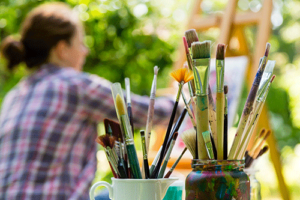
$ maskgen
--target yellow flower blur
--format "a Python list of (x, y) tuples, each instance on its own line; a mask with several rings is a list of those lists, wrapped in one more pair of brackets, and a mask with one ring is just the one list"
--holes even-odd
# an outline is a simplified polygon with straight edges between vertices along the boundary
[(192, 71), (191, 71), (186, 68), (181, 68), (176, 70), (170, 74), (176, 81), (180, 83), (182, 82), (186, 83), (192, 80), (193, 80), (194, 77)]

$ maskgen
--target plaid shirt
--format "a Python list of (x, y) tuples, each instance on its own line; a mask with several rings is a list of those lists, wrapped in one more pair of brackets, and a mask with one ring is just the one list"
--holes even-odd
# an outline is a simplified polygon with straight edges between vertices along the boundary
[[(96, 170), (96, 149), (97, 123), (106, 118), (116, 119), (116, 114), (110, 88), (111, 83), (99, 77), (75, 71), (71, 68), (61, 68), (50, 64), (46, 64), (33, 74), (23, 80), (7, 94), (3, 103), (0, 118), (0, 200), (21, 199), (88, 199), (88, 191)], [(132, 103), (135, 127), (145, 127), (149, 98), (132, 95)], [(157, 98), (155, 105), (155, 112), (154, 123), (167, 124), (174, 103), (166, 98)]]

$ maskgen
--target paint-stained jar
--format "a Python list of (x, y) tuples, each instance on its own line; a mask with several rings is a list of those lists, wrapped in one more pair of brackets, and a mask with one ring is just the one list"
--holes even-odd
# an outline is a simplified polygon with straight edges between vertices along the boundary
[(192, 160), (192, 165), (193, 171), (187, 176), (185, 185), (186, 191), (186, 200), (227, 200), (250, 200), (250, 182), (249, 178), (245, 172), (243, 171), (244, 167), (244, 160), (224, 160), (220, 161), (214, 160)]

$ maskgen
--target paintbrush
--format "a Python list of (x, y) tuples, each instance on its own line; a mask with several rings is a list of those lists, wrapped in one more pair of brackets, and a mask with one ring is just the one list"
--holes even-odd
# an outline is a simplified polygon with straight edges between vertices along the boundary
[(156, 65), (154, 68), (154, 76), (152, 84), (150, 96), (150, 100), (148, 110), (146, 126), (146, 137), (145, 135), (146, 141), (146, 147), (147, 153), (149, 152), (149, 148), (151, 135), (152, 125), (154, 113), (154, 106), (155, 102), (156, 88), (157, 76), (159, 68)]
[[(181, 125), (186, 114), (187, 110), (184, 108), (177, 121), (175, 124), (173, 130), (172, 128), (172, 133), (170, 135), (167, 145), (167, 149), (168, 149), (172, 141), (172, 140), (174, 133), (178, 131)], [(151, 175), (158, 162), (158, 160), (160, 156), (162, 148), (162, 146), (161, 146), (154, 159), (150, 168), (150, 175)], [(166, 152), (165, 153), (166, 155)]]
[(187, 148), (186, 146), (178, 158), (172, 166), (170, 170), (168, 172), (164, 177), (165, 178), (169, 178), (172, 173), (181, 159), (185, 152), (186, 152)]
[(164, 158), (165, 152), (167, 149), (167, 144), (171, 130), (172, 126), (175, 116), (178, 105), (178, 103), (183, 85), (193, 79), (193, 77), (192, 73), (185, 68), (181, 68), (171, 73), (171, 75), (179, 84), (179, 88), (177, 94), (175, 103), (173, 109), (168, 126), (166, 134), (164, 140), (160, 157), (156, 166), (152, 174), (151, 173), (151, 178), (157, 178), (159, 171), (161, 165)]
[(124, 136), (128, 158), (129, 163), (132, 173), (133, 177), (137, 179), (141, 179), (142, 178), (138, 160), (136, 151), (133, 139), (132, 131), (128, 116), (126, 112), (126, 107), (124, 101), (122, 97), (123, 97), (122, 89), (120, 83), (115, 83), (111, 85), (114, 102), (116, 109), (117, 116), (120, 122), (121, 128), (121, 130)]
[(182, 112), (176, 122), (169, 137), (169, 139), (167, 143), (167, 147), (165, 153), (166, 154), (172, 141), (173, 136), (175, 133), (176, 131), (177, 133), (184, 119), (187, 112), (187, 110), (185, 107), (182, 111)]
[(223, 149), (224, 147), (223, 154), (223, 159), (226, 160), (227, 160), (228, 152), (228, 98), (227, 100), (228, 87), (226, 84), (224, 87), (225, 102), (224, 113), (224, 138)]
[(209, 76), (210, 68), (210, 41), (205, 41), (203, 42), (196, 42), (192, 43), (192, 48), (191, 46), (192, 52), (193, 63), (194, 69), (193, 67), (195, 86), (196, 90), (195, 95), (196, 93), (196, 110), (197, 132), (197, 137), (198, 159), (207, 159), (209, 158), (205, 147), (205, 143), (202, 136), (202, 133), (209, 130), (209, 126), (208, 103), (208, 92), (207, 94)]
[(145, 138), (145, 134), (144, 130), (140, 130), (142, 145), (143, 158), (143, 162), (145, 164), (143, 164), (145, 173), (145, 177), (147, 180), (150, 176), (149, 168), (148, 159), (146, 148)]
[[(184, 108), (177, 121), (175, 124), (173, 130), (172, 128), (172, 133), (170, 135), (167, 145), (167, 149), (168, 149), (171, 143), (172, 139), (174, 133), (178, 131), (181, 125), (186, 114), (187, 110)], [(158, 162), (158, 160), (160, 156), (162, 150), (162, 146), (161, 146), (154, 159), (150, 168), (150, 175), (151, 175)]]
[(217, 48), (216, 57), (216, 83), (217, 87), (216, 100), (217, 122), (217, 159), (220, 160), (224, 160), (223, 156), (224, 135), (224, 106), (225, 102), (224, 95), (224, 76), (225, 64), (224, 60), (225, 56), (225, 45), (223, 44), (218, 44)]
[[(154, 75), (152, 83), (151, 91), (150, 95), (150, 99), (147, 116), (146, 129), (146, 134), (145, 138), (146, 142), (146, 149), (147, 153), (149, 152), (151, 135), (152, 126), (154, 113), (154, 109), (156, 90), (157, 76), (159, 68), (156, 65), (154, 68)], [(143, 162), (142, 171), (142, 177), (145, 178), (145, 173), (144, 169), (145, 169), (144, 163)]]
[[(187, 60), (188, 65), (190, 70), (193, 70), (193, 65), (192, 56), (191, 45), (193, 42), (197, 42), (199, 41), (197, 33), (195, 29), (190, 29), (186, 31), (185, 32), (185, 37), (183, 37), (183, 41), (185, 49)], [(190, 81), (188, 85), (189, 85), (189, 89), (191, 92), (189, 93), (193, 93), (191, 95), (191, 97), (195, 96), (195, 90), (196, 90), (194, 81)]]
[(239, 155), (237, 158), (237, 159), (241, 159), (244, 155), (244, 153), (246, 150), (255, 128), (258, 122), (259, 117), (261, 112), (263, 108), (264, 103), (266, 99), (268, 92), (272, 82), (274, 81), (275, 76), (276, 75), (272, 76), (267, 85), (262, 92), (260, 92), (255, 102), (256, 102), (255, 105), (253, 113), (253, 116), (250, 120), (249, 125), (248, 125), (241, 143), (240, 148), (241, 150)]
[(191, 99), (188, 103), (185, 96), (183, 92), (182, 93), (182, 98), (184, 102), (185, 106), (186, 109), (193, 125), (196, 130), (196, 122), (194, 118), (193, 114), (190, 108), (190, 103)]
[(185, 145), (192, 155), (194, 160), (195, 158), (196, 160), (196, 151), (197, 153), (196, 144), (196, 130), (192, 128), (190, 129), (189, 129), (181, 133), (180, 136)]
[[(122, 133), (120, 124), (117, 122), (113, 120), (109, 119), (104, 119), (104, 122), (106, 133), (108, 132), (108, 127), (111, 127), (112, 131), (112, 135), (116, 137), (118, 140), (121, 139), (121, 142), (120, 147), (121, 147), (124, 141), (124, 137)], [(128, 179), (129, 178), (131, 178), (131, 172), (130, 165), (128, 161), (128, 157), (127, 152), (125, 147), (124, 152), (124, 162), (127, 172)]]
[(255, 159), (259, 158), (261, 156), (268, 151), (269, 147), (268, 149), (268, 146), (264, 146), (266, 147), (263, 147), (263, 149), (261, 149), (258, 155)]
[(106, 135), (107, 134), (115, 136), (118, 140), (120, 137), (121, 141), (122, 142), (123, 142), (123, 138), (120, 125), (119, 123), (113, 120), (105, 118), (104, 121)]
[(255, 158), (252, 159), (254, 160), (249, 159), (249, 155), (246, 156), (247, 162), (245, 162), (245, 168), (250, 168), (252, 165), (254, 161), (255, 160), (256, 160), (260, 157), (265, 153), (268, 151), (268, 146), (266, 146), (262, 149), (261, 149), (257, 157)]
[(258, 155), (262, 147), (267, 139), (271, 133), (271, 130), (268, 130), (268, 131), (265, 135), (263, 139), (258, 145), (255, 150), (253, 154), (253, 158), (257, 158)]
[(113, 155), (110, 148), (108, 148), (110, 145), (110, 136), (108, 135), (103, 135), (98, 137), (97, 137), (95, 141), (101, 145), (104, 149), (104, 151), (106, 155), (108, 161), (110, 165), (112, 171), (115, 178), (118, 178), (119, 176), (119, 172), (117, 166), (117, 164), (113, 157)]
[(261, 79), (266, 65), (266, 63), (270, 48), (270, 44), (268, 43), (267, 42), (265, 54), (256, 75), (250, 91), (245, 104), (243, 111), (235, 136), (233, 143), (228, 156), (228, 159), (233, 159), (238, 156), (237, 155), (239, 152), (239, 148), (245, 127), (246, 127), (251, 111), (252, 113), (253, 106), (256, 96)]
[(151, 165), (150, 170), (150, 178), (157, 164), (162, 150), (162, 146), (161, 146), (154, 159)]
[(210, 131), (206, 131), (202, 133), (204, 139), (207, 152), (207, 153), (209, 157), (209, 159), (213, 159), (215, 158), (214, 156), (212, 144), (210, 135)]
[(119, 114), (121, 120), (121, 124), (123, 128), (125, 137), (126, 146), (128, 157), (128, 158), (133, 175), (134, 178), (138, 178), (138, 179), (142, 178), (140, 169), (137, 155), (133, 139), (132, 132), (129, 132), (132, 130), (130, 124), (128, 117), (126, 114), (124, 105), (123, 100), (119, 94), (116, 97), (116, 109)]
[(191, 47), (193, 42), (195, 42), (199, 41), (197, 33), (195, 29), (190, 29), (186, 31), (185, 32), (185, 36), (188, 47), (191, 53)]
[(164, 173), (167, 166), (167, 164), (170, 158), (171, 153), (173, 149), (174, 145), (178, 135), (178, 132), (175, 132), (173, 136), (172, 141), (169, 148), (168, 149), (167, 154), (166, 154), (164, 162), (161, 168), (159, 173), (158, 178), (163, 178)]
[(127, 168), (124, 161), (123, 154), (123, 149), (121, 141), (121, 139), (119, 139), (120, 147), (119, 146), (120, 154), (119, 154), (120, 156), (118, 164), (118, 169), (120, 173), (120, 178), (128, 178), (127, 172)]
[(213, 147), (215, 158), (217, 158), (217, 152), (215, 144), (217, 143), (217, 132), (216, 115), (215, 106), (210, 85), (208, 85), (208, 91), (209, 107), (208, 105), (209, 113), (209, 122), (211, 130), (212, 140)]
[(250, 166), (255, 158), (257, 158), (257, 157), (260, 152), (260, 151), (266, 140), (271, 133), (271, 132), (269, 129), (268, 131), (265, 135), (264, 137), (255, 149), (252, 155), (250, 151), (249, 154), (249, 159), (247, 161), (248, 165), (246, 167)]
[(255, 140), (254, 144), (250, 150), (248, 152), (248, 156), (245, 161), (246, 162), (248, 162), (250, 158), (251, 157), (253, 156), (255, 149), (258, 145), (261, 140), (262, 142), (262, 140), (264, 136), (266, 131), (264, 130), (266, 129), (262, 129), (259, 134), (257, 138)]
[[(131, 99), (130, 83), (130, 79), (129, 78), (125, 78), (125, 84), (126, 94), (127, 110), (128, 115), (130, 123), (132, 130), (132, 134), (133, 132), (134, 133), (133, 116), (132, 114)], [(133, 134), (133, 136), (134, 138), (134, 134)]]
[[(192, 60), (191, 57), (187, 41), (186, 42), (186, 37), (183, 37), (183, 41), (185, 49), (186, 56), (188, 65), (188, 68), (191, 70), (193, 70)], [(193, 81), (191, 81), (188, 83), (191, 96), (191, 97), (195, 95), (195, 86)]]

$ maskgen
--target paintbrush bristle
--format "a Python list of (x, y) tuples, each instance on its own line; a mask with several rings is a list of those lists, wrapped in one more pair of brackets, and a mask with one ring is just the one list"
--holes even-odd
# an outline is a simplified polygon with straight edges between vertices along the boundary
[(180, 136), (183, 141), (185, 145), (188, 149), (192, 155), (194, 159), (195, 157), (196, 159), (196, 150), (197, 152), (196, 145), (196, 132), (194, 128), (186, 130), (187, 131), (182, 132)]
[(202, 133), (204, 140), (205, 143), (210, 142), (210, 131), (206, 131)]
[(159, 70), (158, 66), (155, 66), (154, 69), (154, 75), (157, 75)]
[(197, 33), (195, 29), (191, 29), (186, 31), (185, 30), (185, 35), (188, 45), (189, 49), (194, 41), (195, 42), (199, 41)]
[(268, 130), (264, 138), (265, 141), (269, 136), (271, 134), (271, 130)]
[(109, 129), (110, 127), (112, 131), (112, 135), (117, 138), (120, 138), (122, 142), (123, 140), (120, 124), (117, 122), (113, 120), (109, 119), (105, 119), (104, 121), (106, 133), (110, 132), (109, 131)]
[(124, 104), (123, 100), (119, 94), (117, 94), (116, 99), (116, 105), (117, 111), (119, 115), (120, 116), (126, 114), (124, 106)]
[(269, 44), (271, 43), (267, 43), (266, 45), (265, 56), (268, 57), (271, 45)]
[(224, 88), (224, 94), (227, 94), (228, 92), (228, 85), (225, 85)]
[(217, 60), (224, 60), (225, 58), (225, 45), (223, 44), (218, 44), (217, 48), (216, 57)]
[(264, 129), (263, 129), (260, 131), (259, 138), (262, 138), (263, 137), (266, 130)]
[(111, 149), (115, 146), (116, 138), (113, 136), (109, 136), (109, 142)]
[(273, 72), (275, 65), (276, 61), (272, 60), (268, 60), (267, 64), (265, 68), (264, 73), (273, 73)]
[(95, 141), (103, 147), (106, 148), (106, 146), (100, 138), (100, 136), (98, 136)]
[(210, 58), (210, 51), (211, 41), (206, 41), (202, 42), (193, 42), (192, 45), (192, 53), (193, 59), (199, 59), (206, 58)]
[(186, 54), (189, 54), (189, 50), (188, 47), (189, 49), (188, 44), (186, 38), (187, 37), (183, 37), (183, 41), (185, 49)]
[(175, 132), (172, 138), (174, 140), (176, 140), (178, 136), (178, 132)]
[(269, 147), (268, 146), (264, 146), (263, 149), (261, 149), (257, 157), (259, 157), (268, 151)]
[(99, 136), (96, 140), (99, 144), (103, 146), (104, 148), (111, 147), (111, 144), (110, 137), (114, 137), (112, 136), (106, 135), (103, 135)]

